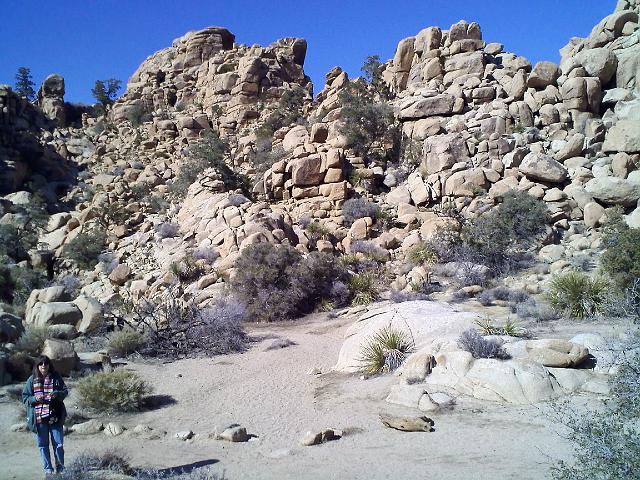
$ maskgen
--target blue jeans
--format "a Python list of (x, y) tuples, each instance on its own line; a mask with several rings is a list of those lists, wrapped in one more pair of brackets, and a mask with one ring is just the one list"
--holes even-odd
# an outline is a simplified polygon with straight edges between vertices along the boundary
[(36, 440), (42, 459), (44, 471), (51, 474), (54, 470), (51, 461), (49, 445), (49, 436), (53, 447), (57, 471), (61, 471), (64, 467), (63, 431), (63, 425), (52, 425), (45, 423), (38, 423), (36, 426)]

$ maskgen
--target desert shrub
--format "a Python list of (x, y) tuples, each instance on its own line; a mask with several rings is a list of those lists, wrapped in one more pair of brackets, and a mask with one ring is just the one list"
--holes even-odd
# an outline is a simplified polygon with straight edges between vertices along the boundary
[(491, 358), (505, 360), (510, 358), (510, 355), (505, 350), (501, 341), (485, 339), (474, 330), (467, 330), (458, 338), (458, 346), (464, 350), (472, 354), (473, 357), (477, 359), (482, 358)]
[(137, 351), (144, 346), (146, 340), (143, 333), (130, 328), (124, 328), (124, 329), (113, 331), (108, 336), (108, 350), (110, 354), (119, 357), (124, 357), (132, 353)]
[(372, 260), (377, 263), (384, 263), (388, 260), (389, 256), (389, 252), (385, 249), (381, 247), (370, 241), (357, 240), (351, 244), (351, 252), (355, 254), (356, 253), (360, 253), (364, 255), (367, 259)]
[(484, 306), (488, 306), (493, 304), (495, 298), (491, 290), (485, 290), (476, 296), (476, 300)]
[(276, 109), (269, 114), (258, 128), (256, 132), (258, 138), (270, 138), (279, 129), (290, 125), (304, 119), (303, 108), (308, 97), (308, 93), (300, 86), (294, 84), (293, 88), (286, 90), (282, 95), (278, 102)]
[(367, 217), (376, 218), (379, 212), (379, 206), (362, 198), (353, 198), (345, 201), (342, 208), (343, 219), (346, 225), (351, 225), (356, 219)]
[(125, 454), (115, 450), (110, 450), (100, 453), (88, 450), (80, 453), (73, 460), (67, 464), (64, 473), (57, 475), (62, 480), (98, 480), (105, 477), (97, 471), (107, 471), (118, 474), (127, 475), (132, 474), (133, 471)]
[(362, 370), (369, 374), (386, 373), (397, 369), (414, 349), (415, 345), (412, 336), (403, 330), (393, 327), (390, 325), (380, 330), (367, 340), (360, 352), (359, 361)]
[(178, 234), (179, 230), (179, 225), (174, 223), (166, 222), (162, 222), (155, 227), (156, 235), (158, 239), (170, 238), (174, 237)]
[(330, 231), (326, 226), (321, 223), (317, 221), (310, 221), (304, 228), (310, 240), (316, 241), (329, 235)]
[(507, 296), (507, 300), (514, 305), (525, 302), (531, 298), (529, 294), (526, 291), (518, 289), (512, 290), (510, 289)]
[(16, 261), (20, 261), (28, 259), (28, 250), (37, 244), (37, 233), (35, 229), (31, 229), (18, 227), (12, 224), (2, 224), (0, 227), (0, 255), (7, 255)]
[(230, 283), (234, 295), (246, 306), (250, 319), (257, 321), (271, 321), (292, 318), (312, 310), (324, 299), (334, 299), (333, 288), (335, 282), (344, 280), (347, 275), (346, 270), (331, 255), (315, 252), (305, 256), (295, 249), (286, 245), (276, 246), (266, 243), (249, 246), (243, 250), (236, 264), (237, 274)]
[(210, 264), (214, 263), (216, 259), (220, 256), (218, 252), (212, 247), (198, 247), (193, 250), (191, 256), (196, 260), (203, 260)]
[(143, 398), (152, 392), (152, 387), (134, 372), (121, 369), (117, 369), (111, 372), (99, 372), (80, 379), (76, 386), (79, 396), (79, 400), (82, 405), (96, 411), (103, 412), (127, 412), (139, 410), (142, 406)]
[(524, 252), (537, 243), (546, 230), (548, 212), (545, 203), (523, 192), (512, 191), (505, 194), (503, 202), (495, 208), (478, 216), (464, 225), (461, 233), (462, 249), (475, 261), (490, 267), (495, 273), (502, 273), (518, 266), (518, 261)]
[(199, 175), (208, 168), (213, 168), (220, 176), (227, 190), (241, 189), (244, 191), (249, 192), (246, 178), (232, 169), (225, 161), (225, 157), (229, 147), (227, 143), (221, 139), (217, 132), (211, 131), (204, 137), (197, 142), (189, 146), (186, 157), (183, 162), (174, 181), (170, 186), (169, 190), (178, 198), (184, 198), (190, 185), (195, 182)]
[(523, 337), (528, 335), (525, 329), (520, 326), (516, 320), (507, 319), (502, 326), (496, 326), (493, 322), (491, 318), (487, 317), (475, 321), (476, 325), (477, 325), (481, 335), (485, 336), (494, 335), (503, 335), (515, 337)]
[(621, 292), (613, 290), (605, 298), (602, 308), (602, 315), (612, 317), (627, 318), (636, 322), (640, 322), (640, 278), (636, 278), (628, 288)]
[(204, 268), (193, 256), (188, 254), (178, 261), (171, 264), (170, 267), (171, 272), (182, 282), (190, 283), (200, 278), (205, 272)]
[(438, 258), (437, 254), (432, 247), (430, 243), (426, 242), (422, 242), (414, 247), (408, 252), (407, 258), (412, 264), (419, 265), (431, 266), (437, 262)]
[(394, 303), (400, 303), (419, 300), (428, 300), (430, 299), (429, 295), (414, 291), (406, 292), (404, 291), (392, 290), (390, 296), (390, 300)]
[(198, 342), (199, 347), (211, 355), (225, 354), (244, 351), (249, 341), (242, 324), (247, 318), (247, 312), (245, 307), (237, 302), (227, 300), (218, 302), (199, 312), (197, 318), (197, 325), (189, 331), (189, 337)]
[(24, 331), (16, 343), (16, 350), (28, 353), (35, 356), (39, 355), (43, 347), (45, 342), (50, 336), (47, 327), (40, 327), (31, 325), (27, 325)]
[[(32, 290), (45, 286), (46, 280), (42, 273), (27, 267), (23, 267), (15, 265), (9, 265), (7, 260), (7, 264), (0, 263), (0, 301), (4, 301), (19, 307), (24, 306)], [(0, 262), (6, 261), (0, 255)]]
[(640, 438), (637, 420), (640, 415), (640, 351), (638, 347), (640, 336), (636, 329), (622, 346), (621, 361), (615, 374), (610, 377), (609, 383), (612, 398), (599, 408), (590, 410), (588, 416), (578, 412), (568, 403), (559, 404), (551, 416), (553, 421), (566, 427), (569, 433), (565, 437), (575, 445), (574, 458), (572, 462), (560, 461), (552, 467), (551, 475), (554, 480), (568, 479), (587, 480), (634, 479), (640, 478)]
[(349, 278), (348, 285), (352, 299), (352, 305), (367, 305), (377, 300), (379, 295), (379, 291), (377, 279), (375, 275), (367, 272), (368, 273), (360, 273), (353, 275)]
[(106, 234), (102, 231), (95, 228), (80, 233), (63, 247), (63, 253), (66, 257), (73, 261), (82, 269), (91, 269), (97, 264), (99, 255), (105, 247), (106, 241)]
[(552, 281), (548, 290), (546, 297), (552, 307), (562, 313), (577, 318), (582, 318), (594, 315), (601, 311), (605, 301), (608, 290), (610, 286), (608, 282), (601, 278), (592, 278), (585, 274), (577, 272), (570, 272), (556, 276)]
[(558, 315), (557, 311), (551, 307), (547, 302), (539, 302), (532, 298), (531, 298), (526, 301), (515, 305), (515, 313), (522, 319), (537, 322), (545, 322), (557, 319)]
[(618, 287), (622, 290), (629, 287), (635, 279), (640, 278), (640, 229), (628, 227), (620, 215), (612, 215), (612, 220), (605, 230), (603, 237), (603, 244), (606, 249), (603, 253), (600, 259), (600, 264), (603, 271), (611, 277)]

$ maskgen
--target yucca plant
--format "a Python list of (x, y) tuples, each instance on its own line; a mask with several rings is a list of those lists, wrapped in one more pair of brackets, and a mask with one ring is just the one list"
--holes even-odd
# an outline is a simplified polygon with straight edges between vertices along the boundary
[(352, 305), (366, 305), (375, 301), (378, 297), (378, 291), (376, 277), (371, 273), (360, 273), (352, 276), (349, 280), (348, 286), (353, 299), (352, 300)]
[(546, 296), (549, 302), (554, 309), (575, 318), (582, 318), (594, 315), (600, 312), (603, 308), (610, 285), (608, 281), (602, 278), (593, 278), (583, 273), (577, 272), (568, 272), (554, 278), (551, 283), (549, 291)]
[(362, 348), (359, 359), (363, 371), (369, 374), (386, 373), (395, 370), (403, 363), (406, 358), (415, 348), (413, 338), (406, 332), (390, 325), (375, 333), (366, 343)]

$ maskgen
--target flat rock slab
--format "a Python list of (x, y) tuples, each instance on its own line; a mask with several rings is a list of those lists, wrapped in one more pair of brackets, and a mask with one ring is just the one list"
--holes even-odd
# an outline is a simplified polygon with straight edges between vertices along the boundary
[(415, 431), (430, 432), (435, 431), (433, 427), (435, 424), (433, 420), (425, 416), (400, 416), (385, 414), (380, 414), (380, 419), (385, 426), (402, 431)]

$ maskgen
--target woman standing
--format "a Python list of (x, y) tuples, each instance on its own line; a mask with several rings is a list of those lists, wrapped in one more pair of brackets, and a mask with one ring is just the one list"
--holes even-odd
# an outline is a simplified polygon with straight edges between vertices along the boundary
[(64, 471), (63, 427), (66, 416), (66, 410), (63, 400), (67, 396), (68, 391), (61, 376), (56, 372), (48, 356), (41, 356), (34, 366), (33, 373), (27, 381), (22, 393), (23, 402), (27, 408), (28, 428), (36, 434), (36, 440), (42, 459), (45, 476), (55, 473), (52, 465), (49, 447), (49, 437), (53, 445), (57, 473)]

